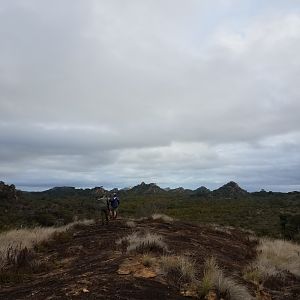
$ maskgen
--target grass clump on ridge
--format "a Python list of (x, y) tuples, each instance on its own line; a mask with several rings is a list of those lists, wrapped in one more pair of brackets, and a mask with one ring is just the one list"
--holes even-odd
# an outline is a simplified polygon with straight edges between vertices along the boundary
[(163, 256), (160, 261), (160, 265), (163, 272), (166, 276), (168, 280), (175, 284), (177, 284), (192, 283), (195, 279), (196, 270), (195, 267), (195, 263), (185, 256)]
[(247, 288), (237, 283), (231, 278), (225, 276), (223, 272), (219, 267), (215, 259), (213, 257), (205, 260), (204, 268), (203, 277), (198, 286), (198, 295), (201, 300), (210, 293), (208, 292), (214, 291), (218, 296), (218, 297), (222, 298), (226, 300), (249, 300), (254, 298), (248, 292)]
[(121, 245), (128, 252), (135, 252), (143, 254), (146, 253), (150, 252), (163, 253), (167, 251), (167, 246), (165, 242), (163, 241), (163, 237), (160, 235), (148, 232), (143, 233), (141, 232), (135, 232), (131, 234), (130, 234), (125, 237), (124, 237), (117, 241), (117, 245)]
[(134, 221), (130, 220), (125, 223), (126, 227), (131, 228), (135, 228), (136, 227), (136, 223)]
[(167, 215), (159, 213), (154, 213), (156, 214), (152, 214), (151, 217), (152, 220), (160, 220), (164, 222), (169, 223), (173, 222), (174, 220), (173, 218)]
[(256, 283), (260, 283), (266, 280), (267, 278), (281, 274), (281, 275), (285, 272), (289, 272), (297, 276), (300, 276), (300, 245), (287, 241), (278, 239), (274, 240), (265, 238), (260, 240), (257, 249), (258, 254), (256, 259), (246, 268), (244, 276), (245, 279)]
[(142, 263), (146, 268), (147, 266), (147, 268), (152, 266), (154, 264), (155, 260), (155, 258), (148, 254), (144, 254), (142, 257)]
[(163, 253), (167, 251), (167, 244), (163, 241), (163, 237), (161, 235), (153, 233), (147, 232), (143, 233), (139, 232), (133, 232), (133, 233), (126, 236), (117, 241), (117, 245), (122, 245), (124, 249), (125, 247), (126, 252), (135, 252), (143, 254), (148, 252)]

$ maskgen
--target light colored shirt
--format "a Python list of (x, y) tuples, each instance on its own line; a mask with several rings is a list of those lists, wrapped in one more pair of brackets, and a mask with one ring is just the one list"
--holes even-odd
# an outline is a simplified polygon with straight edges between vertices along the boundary
[(97, 201), (98, 207), (101, 209), (108, 208), (109, 198), (107, 197), (100, 197), (102, 198), (98, 198)]

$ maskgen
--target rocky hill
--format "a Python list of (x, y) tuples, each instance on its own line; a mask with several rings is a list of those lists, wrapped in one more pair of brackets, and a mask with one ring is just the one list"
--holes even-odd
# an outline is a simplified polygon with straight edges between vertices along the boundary
[(210, 193), (211, 191), (207, 188), (204, 186), (202, 186), (193, 191), (193, 194), (196, 195), (206, 195)]
[(151, 183), (147, 184), (144, 182), (142, 182), (142, 183), (134, 187), (127, 191), (128, 193), (141, 194), (141, 195), (146, 194), (150, 194), (165, 193), (166, 191), (154, 183)]
[[(52, 242), (45, 243), (36, 248), (34, 269), (20, 279), (20, 277), (6, 277), (0, 276), (0, 299), (11, 300), (29, 299), (33, 300), (56, 299), (120, 299), (124, 300), (157, 299), (178, 299), (243, 300), (254, 299), (295, 300), (300, 291), (300, 280), (291, 273), (283, 273), (279, 276), (275, 275), (263, 280), (263, 284), (258, 281), (256, 273), (245, 272), (258, 255), (256, 249), (258, 241), (246, 233), (233, 228), (198, 225), (174, 221), (170, 219), (158, 216), (157, 220), (148, 219), (131, 221), (119, 220), (112, 222), (107, 226), (96, 224), (85, 227), (78, 227), (61, 235), (56, 235)], [(5, 281), (4, 278), (17, 281), (13, 282)], [(23, 273), (19, 270), (19, 276)]]
[(15, 223), (16, 225), (21, 216), (27, 213), (25, 206), (27, 205), (22, 200), (22, 192), (18, 191), (13, 184), (9, 186), (2, 181), (0, 181), (0, 231), (9, 228), (10, 223)]
[(17, 200), (18, 198), (18, 193), (14, 185), (8, 185), (6, 184), (2, 181), (0, 181), (0, 200)]
[(230, 181), (230, 182), (217, 189), (212, 192), (214, 196), (232, 197), (240, 196), (244, 196), (248, 194), (248, 192), (240, 187), (238, 184), (232, 181)]

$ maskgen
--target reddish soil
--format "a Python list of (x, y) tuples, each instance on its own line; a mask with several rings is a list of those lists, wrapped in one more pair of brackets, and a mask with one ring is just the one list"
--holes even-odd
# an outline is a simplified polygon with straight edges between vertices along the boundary
[[(137, 278), (130, 275), (121, 275), (117, 273), (119, 267), (129, 255), (118, 249), (115, 242), (120, 238), (136, 230), (145, 230), (162, 235), (169, 248), (170, 253), (189, 255), (196, 263), (200, 275), (204, 260), (210, 256), (216, 257), (219, 265), (232, 277), (237, 278), (239, 282), (248, 286), (250, 291), (254, 295), (255, 287), (242, 280), (242, 270), (255, 256), (255, 241), (249, 240), (246, 234), (237, 230), (232, 230), (224, 232), (217, 231), (210, 226), (197, 226), (192, 224), (177, 222), (169, 224), (158, 221), (152, 221), (146, 220), (138, 222), (135, 229), (126, 227), (125, 221), (119, 220), (111, 223), (107, 226), (93, 225), (78, 228), (74, 228), (71, 239), (57, 241), (48, 245), (39, 256), (39, 260), (51, 262), (51, 271), (31, 275), (30, 279), (18, 284), (0, 284), (0, 299), (10, 300), (25, 299), (114, 299), (152, 299), (188, 299), (179, 293), (178, 286), (168, 284), (158, 276), (154, 278)], [(289, 299), (287, 298), (275, 298), (279, 299)]]

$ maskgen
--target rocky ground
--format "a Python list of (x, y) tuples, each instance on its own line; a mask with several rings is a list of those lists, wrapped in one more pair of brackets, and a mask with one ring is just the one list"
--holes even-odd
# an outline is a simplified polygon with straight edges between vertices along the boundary
[[(254, 297), (258, 287), (244, 280), (242, 274), (244, 269), (256, 255), (256, 242), (243, 232), (233, 229), (221, 230), (212, 226), (201, 226), (180, 222), (166, 223), (161, 221), (145, 220), (137, 221), (132, 228), (128, 227), (125, 220), (112, 221), (107, 227), (96, 224), (88, 226), (74, 228), (70, 237), (61, 238), (41, 248), (38, 254), (39, 261), (47, 263), (51, 266), (49, 270), (33, 274), (21, 283), (0, 284), (0, 299), (12, 300), (23, 299), (132, 299), (187, 299), (177, 284), (170, 284), (161, 272), (154, 267), (145, 267), (141, 262), (141, 256), (134, 253), (126, 253), (121, 247), (116, 244), (117, 240), (135, 231), (147, 231), (162, 235), (168, 247), (168, 252), (172, 254), (189, 256), (196, 264), (199, 278), (203, 269), (204, 260), (208, 257), (214, 256), (225, 273), (229, 275), (248, 288), (250, 292)], [(270, 299), (273, 294), (275, 299), (298, 299), (280, 296), (281, 287), (279, 282), (274, 289), (278, 291), (265, 290), (261, 299)], [(287, 281), (284, 286), (285, 290), (289, 284)]]

